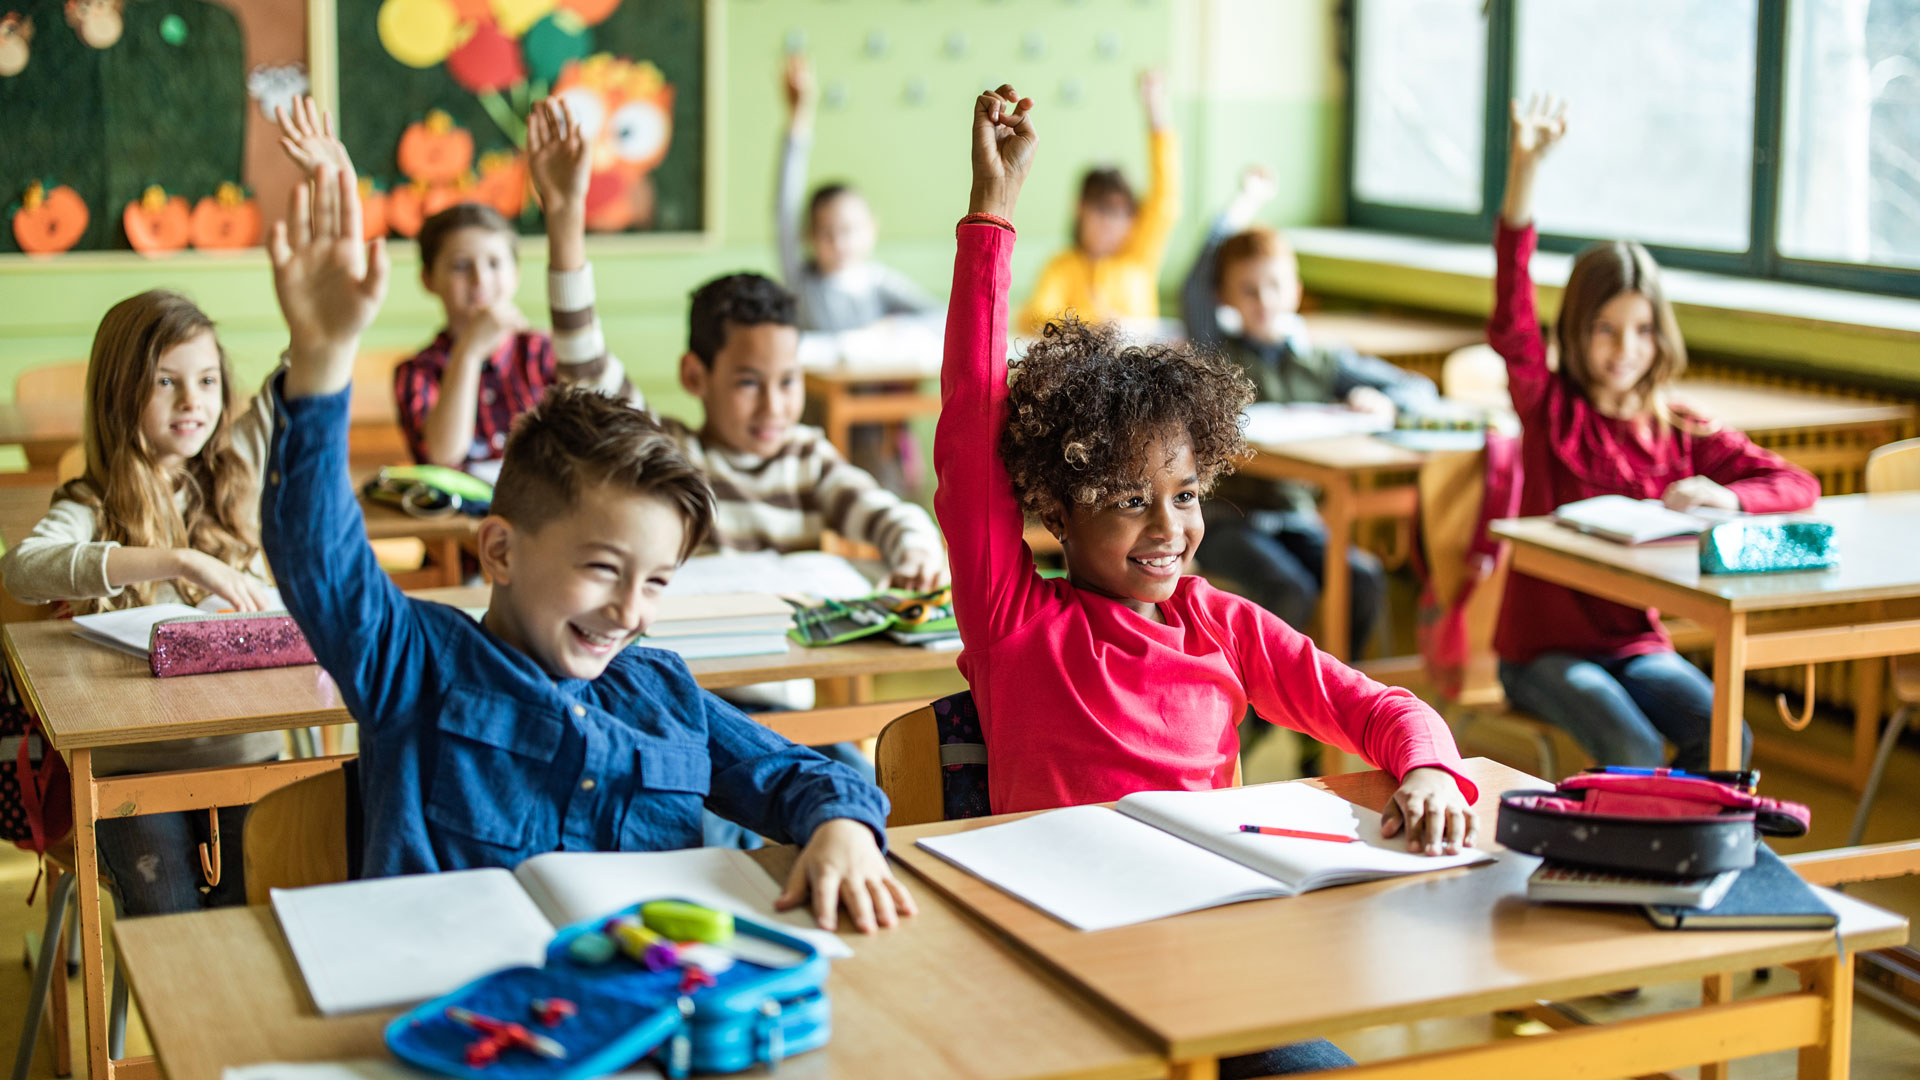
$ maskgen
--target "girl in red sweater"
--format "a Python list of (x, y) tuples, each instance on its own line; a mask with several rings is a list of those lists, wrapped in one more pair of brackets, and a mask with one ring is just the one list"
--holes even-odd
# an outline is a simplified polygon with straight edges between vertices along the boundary
[[(955, 605), (965, 649), (959, 663), (972, 688), (991, 760), (989, 797), (995, 813), (1112, 800), (1138, 790), (1206, 789), (1230, 785), (1238, 747), (1235, 726), (1250, 703), (1262, 717), (1355, 753), (1403, 780), (1385, 812), (1388, 836), (1405, 829), (1411, 849), (1450, 853), (1471, 842), (1473, 785), (1459, 775), (1459, 754), (1441, 718), (1406, 690), (1387, 688), (1333, 660), (1264, 608), (1180, 572), (1204, 534), (1200, 499), (1244, 450), (1237, 419), (1252, 390), (1229, 360), (1184, 349), (1126, 346), (1114, 331), (1072, 323), (1052, 324), (1009, 379), (1006, 346), (1013, 207), (1037, 145), (1028, 102), (1004, 87), (976, 99), (971, 212), (959, 227), (935, 448), (937, 513), (950, 547)], [(1029, 512), (1060, 538), (1069, 570), (1064, 581), (1039, 578), (1021, 534)]]
[[(1820, 495), (1816, 478), (1736, 433), (1667, 403), (1666, 390), (1686, 369), (1685, 349), (1653, 259), (1637, 242), (1605, 242), (1586, 248), (1573, 263), (1556, 323), (1557, 369), (1550, 361), (1537, 316), (1528, 263), (1536, 242), (1530, 195), (1538, 164), (1567, 131), (1565, 105), (1549, 98), (1513, 104), (1508, 183), (1496, 238), (1496, 297), (1487, 340), (1507, 361), (1510, 395), (1523, 427), (1521, 514), (1543, 515), (1566, 503), (1607, 493), (1658, 499), (1677, 510), (1705, 507), (1765, 513), (1805, 509)], [(1495, 640), (1505, 692), (1513, 703), (1567, 730), (1602, 765), (1658, 766), (1665, 763), (1664, 741), (1675, 744), (1675, 768), (1704, 769), (1709, 763), (1712, 686), (1710, 679), (1676, 654), (1654, 610), (1631, 608), (1517, 573), (1509, 579)]]

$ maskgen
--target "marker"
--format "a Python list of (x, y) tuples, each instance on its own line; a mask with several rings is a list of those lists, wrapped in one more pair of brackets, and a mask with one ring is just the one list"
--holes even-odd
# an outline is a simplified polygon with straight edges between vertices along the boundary
[(1345, 844), (1358, 842), (1358, 838), (1340, 834), (1253, 825), (1241, 825), (1238, 830), (1243, 833), (1254, 833), (1264, 835), (1323, 841)]
[(1605, 766), (1585, 770), (1591, 773), (1655, 777), (1668, 776), (1683, 778), (1699, 778), (1731, 785), (1751, 793), (1756, 789), (1761, 777), (1760, 770), (1709, 770), (1696, 772), (1660, 767)]

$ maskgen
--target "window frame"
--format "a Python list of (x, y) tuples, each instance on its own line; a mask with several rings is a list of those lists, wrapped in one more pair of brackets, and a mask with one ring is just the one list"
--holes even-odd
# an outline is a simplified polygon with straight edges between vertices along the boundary
[[(1826, 261), (1784, 255), (1778, 248), (1779, 164), (1784, 146), (1784, 100), (1789, 0), (1757, 0), (1749, 244), (1745, 252), (1728, 252), (1650, 243), (1646, 246), (1662, 266), (1903, 296), (1920, 295), (1920, 268)], [(1486, 82), (1481, 210), (1473, 213), (1369, 202), (1355, 192), (1357, 99), (1364, 72), (1359, 69), (1360, 7), (1369, 0), (1342, 0), (1340, 11), (1342, 61), (1346, 74), (1342, 176), (1345, 219), (1352, 226), (1444, 239), (1483, 242), (1492, 236), (1505, 186), (1510, 101), (1516, 64), (1515, 0), (1485, 0)], [(1544, 250), (1571, 253), (1602, 237), (1542, 232), (1538, 245)]]

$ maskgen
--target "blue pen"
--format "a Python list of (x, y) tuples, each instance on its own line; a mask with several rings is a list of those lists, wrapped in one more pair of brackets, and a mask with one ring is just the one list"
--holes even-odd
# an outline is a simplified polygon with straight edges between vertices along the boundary
[(1674, 769), (1625, 766), (1609, 766), (1585, 771), (1621, 775), (1646, 776), (1667, 775), (1682, 778), (1698, 778), (1727, 784), (1741, 788), (1751, 793), (1756, 789), (1761, 775), (1759, 770), (1712, 770), (1697, 772)]

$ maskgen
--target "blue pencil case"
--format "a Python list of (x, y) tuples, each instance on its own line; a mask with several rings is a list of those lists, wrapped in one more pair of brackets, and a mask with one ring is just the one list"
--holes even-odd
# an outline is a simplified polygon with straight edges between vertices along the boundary
[[(651, 1056), (671, 1078), (696, 1073), (738, 1073), (825, 1045), (831, 1034), (829, 1001), (823, 989), (830, 963), (807, 941), (744, 918), (734, 918), (734, 966), (713, 976), (713, 984), (682, 993), (680, 969), (652, 971), (622, 955), (595, 966), (575, 959), (568, 947), (582, 934), (597, 933), (613, 919), (638, 912), (639, 903), (620, 912), (564, 928), (549, 946), (544, 966), (509, 968), (483, 977), (393, 1019), (384, 1033), (389, 1050), (406, 1063), (440, 1074), (484, 1080), (587, 1080), (617, 1072)], [(485, 1064), (469, 1064), (468, 1051), (485, 1035), (448, 1015), (451, 1008), (518, 1025), (561, 1046), (565, 1058), (549, 1058), (519, 1047), (505, 1049)], [(550, 1027), (536, 1020), (537, 1004), (555, 998), (572, 1004), (574, 1012)]]

